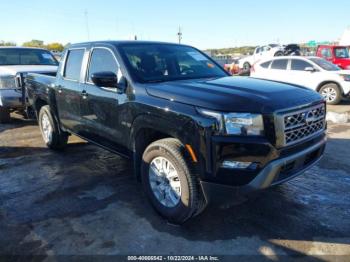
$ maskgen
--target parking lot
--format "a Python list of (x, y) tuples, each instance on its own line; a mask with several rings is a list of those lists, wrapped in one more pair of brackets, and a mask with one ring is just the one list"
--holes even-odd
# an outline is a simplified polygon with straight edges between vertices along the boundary
[[(20, 116), (12, 115), (16, 118), (9, 124), (0, 126), (0, 255), (49, 255), (160, 254), (203, 254), (264, 255), (272, 259), (281, 259), (285, 255), (309, 255), (320, 261), (333, 257), (328, 257), (337, 253), (339, 261), (346, 260), (345, 255), (350, 255), (350, 192), (350, 124), (328, 124), (329, 141), (324, 158), (318, 165), (303, 175), (281, 186), (267, 190), (245, 201), (233, 201), (231, 206), (213, 207), (181, 227), (170, 225), (154, 212), (142, 191), (141, 186), (133, 179), (131, 162), (71, 136), (68, 148), (62, 153), (52, 152), (44, 146), (38, 127), (34, 121), (23, 120)], [(345, 102), (341, 105), (330, 107), (331, 111), (342, 113), (349, 111), (350, 104)]]

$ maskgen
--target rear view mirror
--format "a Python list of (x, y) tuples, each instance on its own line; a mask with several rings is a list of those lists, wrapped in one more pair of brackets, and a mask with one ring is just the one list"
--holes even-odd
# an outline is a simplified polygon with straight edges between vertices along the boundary
[(97, 86), (102, 87), (111, 87), (116, 88), (118, 83), (118, 79), (116, 74), (112, 72), (99, 72), (92, 74), (91, 78), (93, 83)]
[(317, 70), (315, 68), (311, 67), (307, 67), (303, 70), (309, 72), (314, 72)]

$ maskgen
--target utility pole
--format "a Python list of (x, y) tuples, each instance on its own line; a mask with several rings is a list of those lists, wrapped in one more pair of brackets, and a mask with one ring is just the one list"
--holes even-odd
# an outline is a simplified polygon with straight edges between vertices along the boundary
[(182, 36), (183, 35), (182, 31), (181, 26), (179, 26), (179, 30), (177, 34), (178, 36), (178, 40), (179, 44), (181, 44)]
[(90, 41), (90, 34), (89, 25), (88, 14), (87, 10), (85, 10), (84, 15), (85, 15), (85, 19), (87, 34), (88, 41)]

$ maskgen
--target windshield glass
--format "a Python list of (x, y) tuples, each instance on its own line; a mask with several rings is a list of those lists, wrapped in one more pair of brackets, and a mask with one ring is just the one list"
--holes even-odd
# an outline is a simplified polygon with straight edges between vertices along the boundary
[(0, 66), (9, 65), (58, 65), (57, 61), (49, 51), (38, 49), (31, 49), (11, 48), (4, 48), (0, 50)]
[(165, 44), (125, 44), (120, 47), (121, 54), (127, 65), (130, 72), (138, 81), (143, 83), (152, 82), (157, 82), (187, 79), (207, 78), (227, 76), (227, 73), (214, 62), (203, 54), (195, 49), (190, 47), (177, 45)]
[(337, 47), (339, 48), (334, 48), (334, 54), (336, 58), (349, 58), (349, 52), (347, 48), (345, 47)]
[(321, 58), (310, 58), (311, 61), (315, 63), (319, 66), (325, 70), (330, 71), (335, 71), (342, 70), (339, 67)]

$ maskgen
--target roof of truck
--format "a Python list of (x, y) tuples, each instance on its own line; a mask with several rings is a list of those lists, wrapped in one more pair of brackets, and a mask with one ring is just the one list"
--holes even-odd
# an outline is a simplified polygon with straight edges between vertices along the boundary
[(131, 40), (124, 40), (116, 41), (109, 40), (105, 41), (96, 41), (77, 43), (71, 44), (70, 47), (87, 45), (92, 44), (109, 44), (117, 46), (119, 45), (128, 44), (132, 44), (136, 45), (143, 44), (164, 44), (175, 45), (179, 45), (176, 43), (165, 42), (157, 41), (149, 41)]
[(0, 46), (0, 49), (30, 49), (43, 50), (48, 51), (47, 49), (43, 48), (34, 47), (30, 47), (14, 46)]

